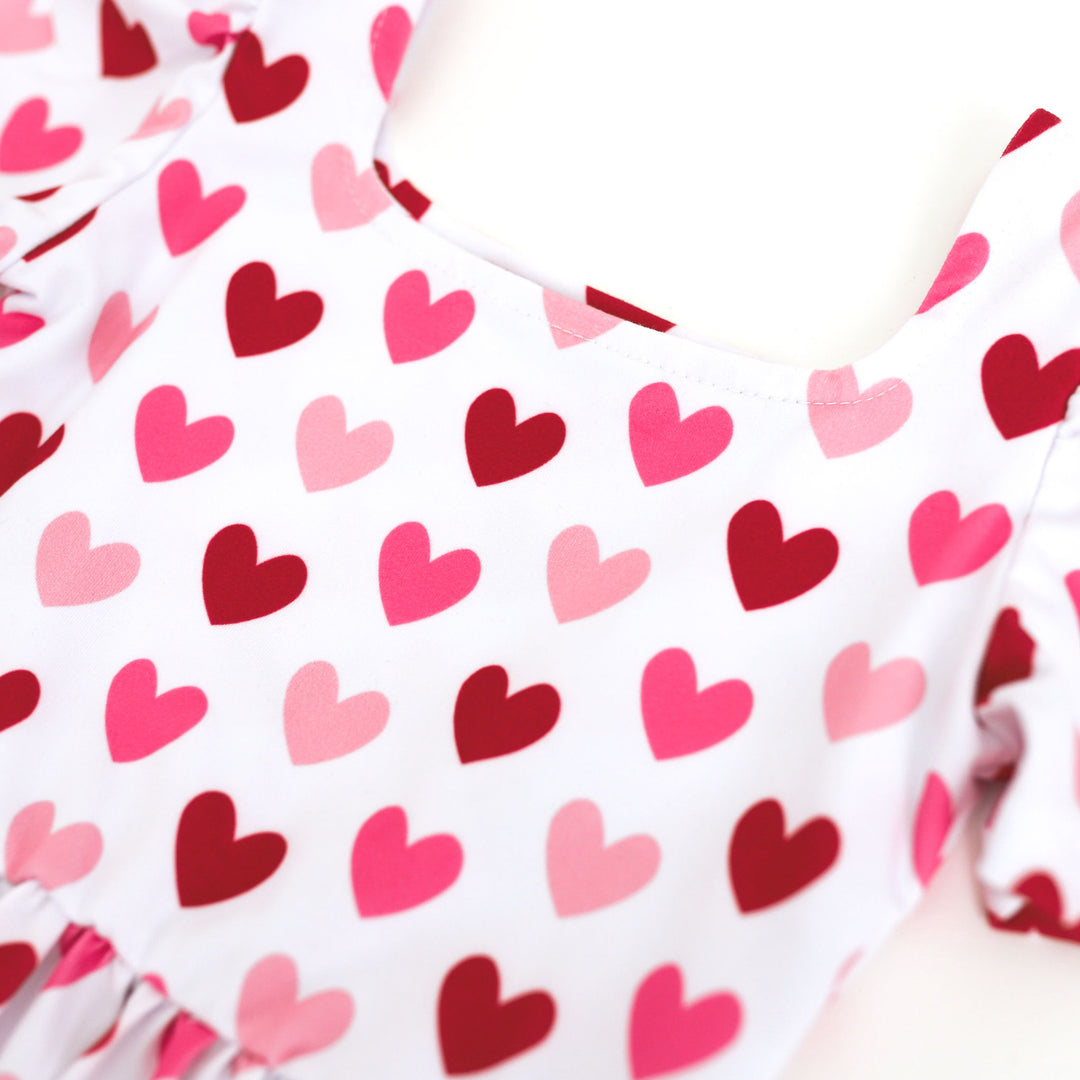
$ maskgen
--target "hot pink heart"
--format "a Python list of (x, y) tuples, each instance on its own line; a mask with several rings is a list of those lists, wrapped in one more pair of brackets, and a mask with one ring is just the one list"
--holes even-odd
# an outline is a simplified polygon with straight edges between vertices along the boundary
[(808, 408), (811, 427), (825, 456), (832, 458), (858, 453), (882, 442), (898, 431), (909, 418), (912, 407), (912, 394), (908, 385), (899, 379), (886, 379), (874, 384), (860, 393), (853, 368), (849, 365), (838, 369), (814, 371), (808, 379)]
[(109, 964), (116, 957), (116, 950), (110, 941), (100, 935), (91, 927), (71, 923), (65, 929), (60, 940), (61, 958), (44, 985), (43, 989), (70, 985)]
[[(40, 317), (26, 312), (3, 312), (4, 302), (9, 299), (11, 294), (0, 297), (0, 348), (11, 346), (20, 342), (39, 330), (45, 325), (45, 321)], [(12, 233), (12, 243), (14, 243), (14, 233)]]
[(556, 912), (562, 917), (586, 913), (618, 902), (638, 892), (654, 877), (660, 862), (660, 847), (652, 837), (644, 834), (627, 837), (605, 847), (601, 810), (586, 798), (567, 803), (554, 816), (549, 827), (546, 850), (547, 877)]
[(231, 37), (229, 15), (225, 13), (205, 13), (197, 11), (189, 13), (187, 24), (189, 34), (197, 44), (212, 45), (219, 53)]
[(185, 1075), (196, 1057), (218, 1040), (218, 1033), (186, 1012), (179, 1012), (166, 1028), (157, 1044), (157, 1064), (151, 1080), (178, 1080)]
[(113, 543), (90, 548), (90, 521), (83, 512), (72, 511), (60, 515), (46, 526), (39, 541), (36, 562), (36, 578), (39, 595), (43, 606), (68, 606), (92, 603), (108, 598), (126, 589), (135, 580), (141, 562), (135, 548), (125, 543)]
[(247, 1050), (259, 1055), (272, 1067), (297, 1057), (324, 1049), (339, 1040), (351, 1026), (354, 1010), (352, 998), (346, 991), (334, 988), (299, 999), (299, 978), (295, 962), (285, 954), (271, 954), (258, 962), (248, 972), (243, 982), (236, 1018), (237, 1037)]
[(909, 554), (915, 578), (920, 585), (963, 577), (979, 569), (987, 563), (1005, 546), (1012, 532), (1012, 524), (1007, 510), (1002, 504), (986, 504), (961, 518), (959, 498), (951, 491), (943, 490), (930, 495), (917, 506), (909, 521)]
[(34, 51), (49, 46), (53, 41), (53, 28), (49, 15), (32, 15), (31, 10), (34, 0), (0, 0), (0, 53), (14, 53)]
[(318, 152), (312, 162), (311, 179), (312, 196), (316, 216), (323, 231), (332, 231), (352, 228), (366, 224), (391, 205), (392, 197), (380, 181), (374, 169), (368, 168), (358, 174), (352, 152), (343, 144), (328, 144)]
[(242, 208), (246, 197), (244, 189), (236, 184), (225, 186), (203, 197), (199, 174), (194, 164), (186, 160), (175, 160), (165, 167), (158, 176), (158, 201), (160, 222), (166, 245), (173, 256), (184, 254), (202, 243)]
[(89, 371), (92, 381), (96, 383), (103, 377), (120, 356), (152, 323), (158, 311), (156, 306), (137, 326), (133, 326), (130, 302), (127, 292), (120, 291), (111, 295), (104, 305), (93, 330), (88, 348), (87, 358)]
[(412, 32), (412, 23), (408, 12), (399, 5), (392, 5), (381, 10), (373, 21), (370, 33), (370, 51), (372, 66), (379, 89), (385, 99), (389, 98)]
[(640, 549), (628, 549), (600, 561), (598, 540), (589, 526), (579, 525), (564, 529), (551, 543), (547, 563), (547, 577), (549, 596), (558, 622), (562, 623), (586, 617), (612, 606), (635, 592), (644, 582), (650, 570), (649, 554)]
[(54, 889), (82, 878), (97, 865), (103, 850), (102, 835), (95, 825), (87, 822), (75, 823), (52, 832), (56, 806), (51, 801), (39, 801), (26, 806), (15, 815), (9, 827), (5, 843), (5, 875), (10, 883), (35, 879), (46, 889)]
[(379, 587), (385, 614), (390, 625), (397, 625), (432, 616), (460, 602), (475, 588), (482, 568), (478, 556), (470, 549), (456, 549), (430, 561), (430, 540), (426, 529), (420, 522), (407, 522), (393, 529), (384, 540), (380, 550), (379, 565)]
[(957, 238), (916, 314), (925, 312), (975, 280), (986, 265), (989, 255), (989, 243), (986, 237), (976, 231), (962, 235)]
[(373, 691), (360, 693), (338, 702), (339, 687), (337, 672), (329, 662), (317, 661), (308, 664), (298, 670), (289, 682), (284, 703), (284, 730), (290, 758), (295, 765), (313, 764), (341, 757), (367, 744), (382, 732), (388, 722), (389, 702), (383, 694)]
[(925, 694), (925, 675), (919, 661), (908, 658), (898, 658), (871, 670), (871, 652), (868, 644), (860, 642), (845, 648), (828, 665), (824, 685), (824, 713), (828, 737), (834, 741), (889, 726), (903, 720), (917, 709)]
[(384, 303), (384, 335), (392, 362), (398, 364), (418, 360), (442, 351), (464, 334), (474, 318), (475, 304), (472, 294), (462, 289), (455, 290), (431, 304), (427, 275), (421, 270), (410, 270), (399, 276), (388, 288)]
[(313, 400), (302, 412), (296, 431), (296, 451), (303, 483), (308, 492), (327, 490), (351, 483), (377, 469), (387, 460), (393, 446), (393, 432), (385, 421), (373, 421), (349, 431), (346, 426), (346, 414), (343, 402), (337, 396), (329, 395)]
[(36, 171), (61, 163), (74, 155), (82, 144), (83, 134), (78, 126), (70, 125), (46, 129), (49, 107), (46, 98), (36, 97), (27, 100), (14, 109), (0, 135), (0, 172), (13, 173)]
[(181, 478), (201, 470), (221, 458), (230, 447), (234, 434), (233, 423), (226, 416), (211, 416), (190, 423), (186, 422), (186, 400), (182, 391), (176, 386), (160, 386), (148, 392), (141, 400), (136, 413), (135, 428), (136, 453), (142, 478), (147, 482), (160, 482)]
[(940, 865), (943, 845), (953, 822), (953, 808), (949, 791), (941, 777), (932, 771), (927, 777), (919, 803), (914, 826), (912, 855), (915, 871), (921, 883), (926, 887)]
[(126, 664), (112, 679), (106, 700), (105, 727), (110, 753), (115, 762), (125, 762), (137, 760), (153, 753), (177, 739), (200, 722), (208, 710), (208, 701), (203, 691), (196, 686), (181, 686), (157, 695), (157, 669), (150, 659), (139, 659)]

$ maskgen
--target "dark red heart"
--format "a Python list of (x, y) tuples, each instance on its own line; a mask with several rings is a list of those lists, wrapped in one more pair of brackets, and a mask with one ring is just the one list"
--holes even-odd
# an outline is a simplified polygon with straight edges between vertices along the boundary
[(784, 540), (781, 517), (775, 506), (767, 500), (757, 500), (744, 505), (730, 520), (727, 541), (729, 563), (736, 590), (745, 609), (749, 611), (783, 603), (812, 589), (832, 572), (838, 559), (839, 545), (833, 533), (824, 528), (812, 528)]
[(276, 279), (273, 269), (264, 262), (252, 262), (238, 269), (231, 277), (226, 294), (226, 319), (230, 341), (237, 357), (265, 354), (294, 344), (313, 332), (321, 320), (324, 305), (320, 296), (312, 291), (299, 291), (280, 297), (276, 297)]
[(36, 967), (38, 958), (34, 949), (28, 942), (9, 942), (0, 945), (0, 1007), (12, 998), (26, 979)]
[(1080, 922), (1070, 926), (1063, 923), (1061, 899), (1057, 884), (1051, 876), (1044, 872), (1037, 872), (1027, 876), (1010, 891), (1028, 900), (1013, 916), (1002, 920), (990, 910), (986, 911), (987, 920), (994, 929), (1022, 933), (1033, 930), (1045, 936), (1080, 943)]
[(386, 164), (376, 158), (373, 162), (375, 171), (383, 185), (396, 200), (415, 219), (419, 221), (430, 207), (432, 201), (407, 180), (404, 179), (391, 186), (389, 170)]
[(781, 902), (813, 882), (831, 867), (839, 855), (840, 833), (834, 822), (827, 817), (821, 816), (811, 819), (789, 836), (784, 836), (784, 811), (777, 799), (765, 799), (751, 806), (737, 822), (730, 841), (728, 857), (730, 878), (737, 903), (742, 912), (747, 913)]
[(440, 991), (438, 1005), (438, 1026), (442, 1056), (446, 1074), (454, 1076), (485, 1070), (535, 1046), (547, 1036), (554, 1024), (556, 1008), (554, 999), (545, 991), (532, 991), (503, 1002), (499, 1001), (500, 976), (496, 964), (490, 957), (479, 955), (466, 958), (453, 967), (445, 976)]
[(304, 90), (310, 73), (308, 61), (299, 54), (288, 55), (267, 66), (264, 61), (263, 46), (254, 32), (246, 30), (239, 34), (223, 78), (224, 89), (228, 105), (235, 120), (240, 123), (254, 121), (282, 111), (294, 102)]
[(89, 225), (97, 214), (97, 207), (93, 207), (90, 211), (58, 233), (47, 239), (23, 256), (23, 262), (29, 262), (34, 260), (75, 236)]
[(232, 799), (225, 792), (207, 791), (192, 798), (182, 812), (176, 834), (175, 861), (177, 888), (181, 907), (192, 907), (220, 902), (250, 891), (272, 875), (284, 859), (287, 847), (285, 837), (275, 832), (254, 833), (235, 839), (236, 813)]
[(1002, 153), (1002, 157), (1023, 145), (1050, 128), (1060, 123), (1060, 118), (1047, 110), (1038, 108), (1031, 113), (1016, 132)]
[(459, 689), (454, 712), (454, 733), (459, 758), (463, 764), (513, 753), (538, 741), (555, 726), (562, 705), (556, 688), (547, 684), (536, 684), (525, 688), (508, 697), (509, 676), (503, 666), (491, 665), (480, 669), (468, 677)]
[(153, 45), (142, 23), (128, 24), (114, 0), (102, 0), (100, 12), (102, 63), (102, 73), (104, 77), (127, 77), (139, 75), (156, 67), (157, 59)]
[(675, 326), (674, 322), (590, 286), (586, 286), (585, 297), (587, 304), (623, 320), (635, 323), (660, 332), (665, 332)]
[(307, 572), (306, 563), (297, 555), (281, 555), (259, 563), (257, 559), (257, 541), (253, 530), (245, 524), (234, 524), (225, 527), (211, 538), (204, 554), (202, 580), (204, 601), (210, 624), (217, 625), (244, 622), (271, 614), (293, 602), (301, 593), (306, 584)]
[(28, 670), (16, 669), (0, 676), (0, 731), (12, 727), (28, 718), (36, 708), (40, 698), (40, 684), (36, 676)]
[(538, 414), (517, 424), (514, 399), (506, 389), (494, 388), (479, 395), (469, 407), (465, 425), (465, 442), (467, 458), (475, 483), (479, 486), (496, 484), (521, 476), (542, 466), (556, 455), (564, 443), (566, 431), (564, 422), (557, 414), (549, 412)]
[(22, 477), (49, 458), (56, 450), (62, 441), (64, 433), (64, 426), (59, 427), (45, 442), (41, 444), (42, 426), (39, 418), (30, 412), (12, 413), (0, 421), (0, 496)]
[(1025, 679), (1031, 675), (1036, 642), (1022, 627), (1019, 613), (1016, 608), (1009, 607), (1002, 610), (995, 621), (978, 676), (975, 703), (980, 705), (986, 702), (997, 687), (1008, 683)]
[(983, 395), (992, 420), (1005, 439), (1012, 439), (1044, 428), (1064, 419), (1069, 399), (1080, 385), (1080, 348), (1066, 350), (1040, 368), (1036, 351), (1031, 341), (1024, 334), (1011, 334), (997, 340), (984, 355), (981, 372)]

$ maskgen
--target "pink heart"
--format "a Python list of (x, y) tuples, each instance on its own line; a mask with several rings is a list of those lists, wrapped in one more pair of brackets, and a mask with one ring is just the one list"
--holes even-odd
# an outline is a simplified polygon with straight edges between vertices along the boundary
[(109, 964), (116, 957), (116, 950), (110, 941), (100, 935), (91, 927), (70, 923), (62, 933), (60, 941), (61, 958), (44, 985), (43, 989), (70, 985)]
[(135, 548), (125, 543), (113, 543), (90, 548), (90, 521), (83, 512), (72, 511), (60, 515), (46, 526), (39, 541), (36, 560), (36, 578), (39, 595), (43, 606), (68, 606), (92, 603), (108, 598), (124, 590), (134, 581), (140, 566), (139, 555)]
[(989, 243), (986, 237), (978, 232), (962, 234), (957, 238), (916, 314), (923, 313), (969, 284), (981, 273), (989, 258)]
[(915, 577), (920, 585), (962, 577), (979, 569), (1003, 548), (1012, 533), (1012, 524), (1007, 510), (1002, 504), (986, 504), (961, 519), (959, 499), (952, 491), (944, 490), (935, 493), (923, 500), (912, 514), (909, 525), (909, 553)]
[(229, 15), (225, 13), (216, 13), (208, 14), (196, 11), (189, 14), (187, 24), (189, 34), (196, 43), (214, 46), (219, 53), (231, 37)]
[(470, 549), (456, 549), (430, 561), (430, 542), (426, 528), (419, 522), (407, 522), (393, 529), (382, 543), (379, 561), (379, 587), (384, 610), (390, 625), (398, 625), (434, 615), (458, 603), (471, 592), (478, 582), (481, 566), (478, 556)]
[(284, 954), (271, 954), (254, 965), (244, 979), (237, 1011), (237, 1037), (246, 1049), (261, 1056), (268, 1065), (275, 1066), (297, 1057), (324, 1049), (340, 1039), (351, 1025), (354, 1009), (352, 998), (346, 991), (337, 989), (324, 991), (302, 999), (298, 999), (299, 983), (297, 968), (293, 960)]
[(290, 758), (295, 765), (313, 764), (341, 757), (367, 744), (382, 732), (388, 722), (389, 702), (383, 694), (373, 691), (358, 694), (338, 702), (339, 683), (336, 669), (329, 662), (317, 661), (308, 664), (298, 670), (289, 682), (284, 703), (284, 729)]
[(144, 119), (137, 130), (130, 138), (135, 139), (143, 138), (184, 127), (190, 120), (192, 115), (192, 105), (186, 98), (176, 98), (164, 105), (158, 100)]
[(52, 21), (48, 15), (32, 15), (30, 10), (34, 0), (0, 0), (0, 53), (15, 53), (32, 51), (47, 47), (54, 41)]
[(132, 325), (130, 301), (127, 292), (119, 291), (110, 296), (103, 306), (91, 336), (87, 354), (90, 377), (95, 384), (102, 378), (120, 356), (152, 323), (157, 313), (156, 307), (136, 326)]
[(5, 875), (11, 884), (35, 878), (47, 891), (81, 879), (97, 865), (103, 850), (103, 837), (95, 825), (86, 822), (73, 824), (52, 832), (55, 808), (51, 801), (41, 801), (27, 805), (14, 816), (8, 830), (5, 845)]
[[(3, 312), (3, 306), (12, 293), (0, 298), (0, 348), (11, 346), (25, 339), (43, 327), (45, 323), (42, 318), (28, 313), (20, 312)], [(12, 232), (12, 244), (15, 236)]]
[(45, 98), (35, 97), (23, 102), (13, 111), (0, 135), (0, 172), (14, 173), (34, 171), (58, 164), (74, 155), (82, 143), (82, 132), (77, 126), (69, 125), (46, 130), (49, 107)]
[(352, 152), (343, 144), (328, 144), (318, 152), (312, 162), (311, 179), (312, 196), (316, 216), (323, 231), (350, 229), (367, 223), (392, 204), (392, 197), (380, 181), (374, 169), (370, 167), (357, 175)]
[(680, 420), (678, 400), (672, 387), (668, 383), (658, 382), (644, 387), (634, 395), (629, 408), (629, 435), (632, 455), (640, 477), (646, 486), (667, 482), (699, 470), (719, 456), (728, 445), (732, 436), (733, 424), (729, 413), (721, 406), (708, 406)]
[(382, 9), (373, 21), (370, 34), (370, 50), (372, 65), (378, 87), (384, 98), (388, 101), (412, 32), (412, 23), (407, 11), (398, 4)]
[(393, 432), (385, 421), (373, 421), (349, 431), (346, 427), (345, 406), (337, 396), (329, 395), (313, 400), (301, 413), (296, 432), (296, 451), (303, 484), (308, 492), (331, 489), (351, 483), (377, 469), (387, 460), (393, 446)]
[(595, 338), (619, 324), (622, 320), (595, 307), (545, 288), (543, 292), (544, 310), (555, 345), (560, 350)]
[(742, 1012), (739, 1000), (733, 993), (724, 991), (707, 995), (690, 1004), (683, 1005), (683, 982), (681, 970), (673, 963), (656, 968), (643, 980), (636, 991), (631, 1011), (629, 1039), (632, 1077), (637, 1080), (653, 1077), (683, 1069), (709, 1058), (722, 1050), (734, 1039), (741, 1026)]
[(2, 260), (10, 251), (14, 249), (17, 239), (15, 231), (11, 228), (7, 226), (0, 226), (0, 260)]
[(753, 705), (753, 694), (749, 685), (740, 679), (725, 680), (698, 691), (695, 664), (689, 653), (678, 647), (659, 652), (646, 665), (641, 682), (641, 704), (646, 734), (654, 756), (659, 761), (699, 752), (719, 743), (741, 728), (749, 718)]
[(822, 450), (828, 459), (860, 452), (880, 443), (900, 429), (908, 419), (912, 408), (912, 394), (908, 385), (899, 379), (882, 380), (860, 393), (853, 368), (849, 365), (838, 369), (814, 371), (810, 376), (808, 387), (808, 407), (811, 426)]
[(1065, 580), (1066, 586), (1075, 607), (1079, 619), (1080, 617), (1080, 569), (1067, 574)]
[(186, 423), (186, 402), (183, 392), (176, 386), (160, 386), (148, 392), (141, 400), (136, 413), (135, 426), (135, 441), (138, 463), (144, 482), (158, 482), (172, 480), (195, 473), (220, 459), (230, 447), (234, 434), (233, 423), (225, 416), (211, 416), (190, 423)]
[(475, 303), (470, 293), (462, 289), (451, 292), (434, 303), (430, 304), (428, 279), (422, 270), (412, 270), (400, 275), (388, 288), (384, 303), (384, 334), (392, 362), (396, 364), (409, 362), (430, 356), (446, 348), (460, 337), (471, 324), (475, 311)]
[(644, 582), (650, 570), (649, 554), (640, 549), (628, 549), (600, 562), (598, 541), (592, 529), (582, 524), (564, 529), (551, 543), (547, 563), (547, 577), (549, 596), (558, 622), (562, 623), (586, 617), (612, 606), (635, 592)]
[(914, 826), (913, 843), (913, 862), (916, 873), (923, 886), (927, 886), (941, 863), (942, 847), (953, 822), (953, 810), (949, 791), (941, 777), (936, 772), (930, 772), (927, 777), (919, 803)]
[(186, 1012), (179, 1012), (168, 1025), (157, 1044), (157, 1062), (155, 1070), (150, 1080), (178, 1080), (186, 1074), (196, 1057), (218, 1040), (218, 1033)]
[(194, 686), (180, 686), (157, 696), (157, 670), (150, 659), (139, 659), (126, 664), (112, 679), (108, 693), (105, 712), (105, 725), (110, 754), (115, 762), (134, 761), (150, 755), (181, 736), (200, 722), (209, 707), (204, 691)]
[(605, 847), (601, 810), (586, 798), (567, 803), (553, 817), (548, 831), (546, 858), (548, 882), (557, 914), (562, 917), (585, 913), (616, 903), (638, 892), (654, 877), (660, 862), (660, 847), (652, 837), (644, 834), (631, 836)]
[(356, 837), (351, 855), (351, 877), (355, 901), (361, 917), (380, 916), (408, 910), (432, 899), (451, 887), (461, 873), (463, 854), (459, 841), (451, 834), (434, 834), (408, 844), (407, 839), (407, 819), (402, 807), (392, 806), (378, 811), (363, 824)]
[(202, 193), (200, 177), (194, 164), (186, 160), (175, 160), (165, 167), (158, 176), (158, 198), (160, 222), (167, 247), (173, 256), (178, 256), (191, 250), (204, 241), (240, 210), (245, 201), (245, 190), (239, 185), (228, 185), (204, 197)]
[(925, 675), (918, 661), (908, 658), (895, 659), (873, 670), (870, 666), (871, 652), (868, 644), (860, 642), (845, 648), (829, 663), (824, 682), (824, 709), (826, 728), (829, 738), (834, 741), (886, 727), (905, 719), (920, 705), (925, 692)]

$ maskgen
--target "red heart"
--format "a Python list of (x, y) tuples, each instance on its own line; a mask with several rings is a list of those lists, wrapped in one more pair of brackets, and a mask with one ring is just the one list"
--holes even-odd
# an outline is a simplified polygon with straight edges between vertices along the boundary
[(513, 753), (538, 741), (554, 727), (560, 713), (561, 703), (557, 690), (549, 684), (534, 684), (507, 697), (509, 681), (507, 671), (497, 664), (479, 669), (467, 678), (458, 692), (454, 713), (454, 733), (459, 758), (463, 764)]
[(731, 838), (728, 857), (731, 882), (738, 906), (743, 913), (759, 910), (782, 901), (813, 882), (830, 868), (839, 855), (840, 833), (834, 822), (823, 815), (808, 821), (788, 837), (784, 836), (784, 811), (777, 799), (765, 799), (751, 806), (737, 822)]
[(1036, 351), (1031, 341), (1024, 334), (1011, 334), (998, 339), (985, 354), (981, 372), (983, 395), (992, 420), (1005, 439), (1012, 439), (1057, 423), (1064, 418), (1069, 399), (1080, 385), (1080, 348), (1066, 350), (1040, 368)]
[(324, 306), (321, 297), (313, 291), (300, 291), (276, 298), (276, 279), (273, 269), (264, 262), (252, 262), (238, 269), (231, 277), (226, 294), (226, 318), (230, 340), (236, 357), (263, 354), (289, 346), (309, 335), (320, 322)]
[(178, 895), (181, 906), (192, 907), (220, 902), (242, 894), (256, 887), (272, 875), (285, 857), (287, 846), (285, 838), (278, 833), (266, 832), (251, 834), (239, 839), (235, 838), (236, 814), (232, 799), (221, 791), (206, 791), (192, 798), (182, 812), (177, 830), (175, 848), (175, 866)]
[(500, 976), (496, 964), (490, 957), (479, 955), (466, 958), (453, 967), (444, 978), (439, 994), (438, 1023), (441, 1050), (445, 1070), (448, 1075), (460, 1075), (487, 1069), (535, 1046), (547, 1036), (554, 1024), (556, 1008), (554, 999), (545, 991), (532, 991), (504, 1002), (499, 1001)]
[(36, 708), (40, 698), (40, 684), (36, 676), (28, 670), (18, 669), (0, 675), (0, 731), (10, 728), (28, 718)]
[(728, 557), (736, 590), (745, 609), (749, 611), (783, 603), (812, 589), (831, 573), (838, 559), (839, 545), (833, 533), (824, 528), (812, 528), (784, 540), (780, 513), (768, 500), (756, 500), (745, 505), (732, 517), (728, 531)]
[(75, 236), (88, 226), (96, 215), (98, 207), (94, 207), (79, 219), (58, 233), (47, 239), (22, 257), (24, 262), (29, 262), (34, 260)]
[(1063, 923), (1061, 899), (1057, 884), (1047, 872), (1036, 872), (1029, 875), (1011, 889), (1012, 893), (1022, 896), (1028, 901), (1017, 912), (1007, 919), (1002, 919), (989, 910), (985, 912), (989, 923), (994, 929), (1023, 933), (1032, 930), (1044, 936), (1080, 943), (1080, 922), (1070, 926)]
[(1012, 607), (1002, 609), (995, 621), (978, 676), (976, 694), (976, 704), (980, 705), (988, 701), (995, 689), (1004, 684), (1025, 679), (1031, 675), (1036, 642), (1022, 627), (1018, 610)]
[(20, 412), (9, 415), (0, 421), (0, 496), (21, 478), (46, 460), (55, 452), (63, 438), (65, 427), (61, 426), (43, 443), (39, 443), (42, 432), (41, 422), (33, 413)]
[(374, 169), (383, 186), (406, 211), (416, 220), (420, 220), (430, 207), (432, 201), (415, 187), (410, 181), (404, 179), (392, 185), (388, 166), (376, 158), (373, 162)]
[(128, 24), (114, 0), (102, 0), (100, 15), (102, 59), (102, 73), (104, 77), (127, 77), (141, 74), (156, 67), (157, 59), (152, 43), (142, 23)]
[(517, 424), (514, 399), (506, 389), (494, 388), (479, 395), (471, 404), (466, 417), (465, 434), (466, 453), (471, 471), (477, 486), (497, 484), (523, 475), (540, 467), (556, 455), (564, 444), (566, 430), (564, 422), (557, 414), (549, 412), (538, 414)]
[(1038, 107), (1027, 118), (1014, 135), (1002, 153), (1002, 157), (1030, 141), (1046, 130), (1060, 123), (1060, 118), (1047, 110)]
[(257, 541), (253, 530), (245, 524), (233, 524), (222, 529), (209, 541), (204, 555), (202, 579), (204, 601), (210, 624), (217, 625), (244, 622), (271, 614), (293, 602), (302, 592), (307, 580), (307, 566), (299, 556), (282, 555), (257, 563)]
[(233, 52), (223, 77), (224, 90), (230, 110), (235, 120), (240, 123), (254, 121), (284, 110), (296, 100), (305, 88), (310, 72), (308, 61), (302, 55), (292, 54), (284, 57), (269, 66), (265, 65), (262, 46), (258, 37), (250, 30), (244, 30), (237, 37)]

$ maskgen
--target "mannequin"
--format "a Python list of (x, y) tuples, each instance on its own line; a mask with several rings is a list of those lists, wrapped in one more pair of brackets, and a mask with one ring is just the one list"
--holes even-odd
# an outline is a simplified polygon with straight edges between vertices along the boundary
[[(563, 281), (591, 284), (674, 321), (682, 333), (771, 361), (834, 369), (881, 346), (919, 306), (1007, 142), (1033, 109), (1043, 107), (1067, 122), (1080, 123), (1080, 91), (1071, 54), (1080, 26), (1080, 9), (1057, 0), (1035, 0), (1021, 21), (991, 16), (968, 0), (913, 0), (891, 9), (844, 0), (711, 5), (679, 0), (664, 6), (559, 0), (431, 0), (396, 84), (381, 140), (395, 171), (478, 235), (478, 250), (509, 253)], [(1080, 1048), (1071, 1032), (1080, 1001), (1080, 949), (1057, 942), (990, 931), (983, 920), (970, 867), (979, 850), (977, 820), (913, 916), (826, 1010), (783, 1080), (1015, 1079), (1080, 1075)]]

